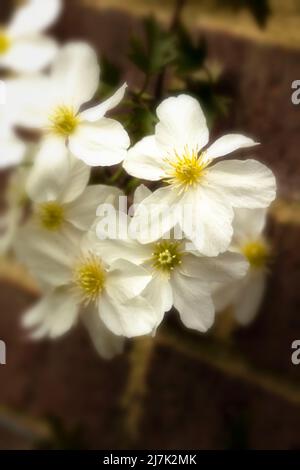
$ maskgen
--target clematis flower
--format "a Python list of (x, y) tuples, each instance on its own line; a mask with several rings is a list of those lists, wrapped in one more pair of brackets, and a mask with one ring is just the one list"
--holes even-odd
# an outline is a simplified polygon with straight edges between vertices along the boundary
[(26, 147), (24, 143), (18, 138), (14, 132), (11, 121), (7, 119), (7, 115), (5, 109), (0, 106), (0, 171), (17, 165), (23, 160), (26, 151)]
[(19, 105), (15, 96), (19, 81), (18, 79), (1, 80), (0, 115), (0, 171), (18, 165), (25, 158), (26, 150), (26, 146), (19, 137), (15, 134), (15, 126), (17, 123), (17, 117)]
[(29, 175), (26, 186), (27, 193), (33, 204), (32, 210), (33, 216), (27, 223), (29, 231), (34, 224), (43, 231), (56, 232), (83, 232), (89, 230), (95, 218), (98, 205), (105, 202), (109, 198), (111, 205), (123, 194), (118, 188), (102, 185), (88, 185), (91, 171), (85, 164), (71, 155), (62, 141), (51, 141), (52, 147), (42, 145), (35, 160), (32, 170)]
[(28, 167), (19, 167), (10, 176), (5, 194), (5, 199), (6, 207), (4, 213), (1, 214), (0, 219), (0, 256), (6, 256), (12, 249), (18, 234), (18, 230), (23, 218), (26, 201), (26, 196), (25, 187), (28, 176)]
[(67, 332), (80, 318), (89, 323), (90, 317), (105, 325), (106, 329), (118, 336), (132, 337), (150, 333), (155, 326), (153, 308), (140, 294), (152, 278), (146, 270), (125, 260), (120, 260), (110, 263), (106, 253), (100, 256), (95, 252), (95, 247), (87, 237), (65, 236), (60, 233), (44, 233), (42, 238), (40, 230), (22, 230), (16, 248), (18, 259), (24, 263), (42, 286), (46, 294), (37, 305), (30, 310), (25, 317), (25, 325), (34, 329), (35, 337), (47, 336), (53, 338), (60, 336)]
[(218, 312), (224, 310), (227, 306), (232, 305), (234, 316), (239, 324), (245, 326), (252, 322), (259, 310), (265, 291), (271, 252), (270, 246), (263, 234), (266, 222), (266, 210), (250, 210), (240, 209), (235, 211), (234, 226), (234, 237), (230, 249), (235, 252), (241, 253), (249, 261), (249, 268), (246, 276), (242, 280), (215, 287), (214, 300)]
[(28, 0), (22, 6), (17, 9), (8, 25), (5, 27), (0, 28), (0, 67), (20, 73), (32, 73), (41, 70), (50, 64), (57, 52), (57, 46), (55, 41), (42, 33), (55, 22), (61, 10), (61, 0)]
[(18, 123), (26, 128), (38, 129), (42, 131), (45, 138), (44, 145), (50, 153), (55, 141), (65, 142), (72, 154), (90, 166), (108, 166), (117, 164), (124, 160), (130, 143), (128, 134), (120, 123), (115, 120), (105, 117), (106, 113), (119, 104), (124, 95), (127, 85), (125, 84), (110, 98), (98, 105), (82, 110), (82, 106), (91, 100), (97, 91), (99, 83), (99, 67), (95, 51), (85, 43), (78, 42), (68, 44), (61, 49), (48, 77), (36, 77), (23, 81), (23, 86), (19, 87), (18, 93), (21, 103), (18, 118)]
[[(95, 250), (101, 255), (106, 253), (112, 263), (121, 258), (142, 266), (151, 274), (151, 280), (142, 294), (154, 307), (156, 314), (156, 327), (160, 324), (166, 312), (174, 306), (177, 310), (183, 323), (189, 328), (204, 332), (210, 328), (214, 320), (214, 306), (212, 300), (210, 283), (221, 282), (240, 279), (247, 273), (248, 264), (242, 255), (228, 252), (211, 258), (198, 255), (188, 249), (186, 240), (165, 239), (147, 244), (141, 244), (131, 236), (127, 217), (124, 212), (119, 219), (119, 238), (112, 239), (106, 237), (106, 221), (101, 217), (89, 235), (95, 246)], [(148, 196), (149, 192), (143, 185), (136, 190), (134, 203), (137, 207)]]
[(275, 179), (271, 171), (264, 165), (254, 160), (224, 160), (218, 163), (216, 160), (238, 149), (256, 145), (253, 140), (242, 135), (234, 134), (225, 135), (207, 148), (209, 134), (205, 117), (198, 102), (190, 96), (181, 95), (176, 98), (169, 98), (163, 101), (157, 109), (158, 122), (154, 135), (144, 138), (130, 149), (124, 163), (124, 168), (130, 175), (147, 180), (155, 181), (162, 180), (166, 184), (146, 198), (138, 208), (133, 222), (139, 234), (139, 241), (143, 243), (153, 242), (178, 223), (187, 238), (191, 240), (200, 252), (209, 256), (215, 256), (227, 250), (233, 234), (232, 224), (233, 216), (233, 208), (266, 208), (275, 197)]

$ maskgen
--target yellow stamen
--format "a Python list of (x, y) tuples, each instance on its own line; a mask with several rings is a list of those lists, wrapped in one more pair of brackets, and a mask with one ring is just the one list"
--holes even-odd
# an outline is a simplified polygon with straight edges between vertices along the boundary
[(93, 255), (89, 255), (79, 263), (76, 267), (74, 271), (74, 282), (76, 286), (79, 290), (83, 302), (87, 304), (91, 302), (96, 302), (104, 287), (106, 277), (105, 270), (101, 261), (102, 260)]
[(64, 220), (64, 209), (60, 204), (55, 201), (47, 202), (39, 205), (37, 210), (37, 214), (42, 226), (46, 229), (51, 231), (55, 231), (60, 229)]
[(11, 40), (7, 34), (2, 30), (0, 28), (0, 55), (2, 55), (6, 53), (10, 47), (11, 45)]
[(58, 136), (67, 137), (74, 133), (80, 121), (78, 116), (72, 107), (64, 106), (59, 106), (50, 117), (50, 121), (51, 123), (50, 127), (50, 131)]
[(180, 155), (175, 151), (176, 159), (166, 158), (165, 161), (169, 166), (169, 171), (168, 169), (169, 176), (166, 181), (168, 184), (175, 185), (183, 191), (185, 191), (196, 186), (200, 181), (203, 176), (205, 168), (209, 165), (210, 161), (205, 160), (203, 152), (199, 155), (198, 149), (191, 151), (186, 147), (184, 151), (184, 154)]
[(169, 273), (182, 263), (182, 257), (183, 253), (180, 249), (180, 242), (166, 240), (157, 243), (154, 245), (154, 249), (151, 260), (153, 268), (159, 271), (162, 271), (166, 273)]
[(264, 268), (267, 266), (270, 256), (270, 248), (264, 240), (258, 240), (256, 241), (251, 241), (245, 244), (242, 248), (242, 252), (249, 262), (251, 267), (256, 268)]

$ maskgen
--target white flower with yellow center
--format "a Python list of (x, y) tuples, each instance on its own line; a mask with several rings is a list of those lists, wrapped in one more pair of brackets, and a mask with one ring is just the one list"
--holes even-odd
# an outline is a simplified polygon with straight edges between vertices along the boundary
[(61, 10), (61, 0), (24, 0), (23, 4), (17, 9), (8, 25), (4, 26), (0, 26), (0, 68), (5, 68), (20, 73), (32, 73), (41, 70), (50, 64), (57, 52), (57, 46), (55, 41), (42, 33), (55, 22)]
[(86, 325), (98, 350), (102, 355), (111, 356), (113, 352), (120, 349), (122, 341), (122, 336), (131, 337), (151, 333), (155, 325), (153, 309), (150, 305), (140, 294), (151, 279), (150, 275), (141, 267), (124, 260), (119, 260), (111, 264), (105, 253), (101, 256), (95, 251), (92, 243), (85, 238), (70, 237), (57, 233), (52, 234), (46, 233), (41, 238), (39, 230), (23, 231), (17, 246), (18, 258), (25, 264), (44, 289), (45, 295), (40, 302), (28, 311), (24, 319), (25, 326), (32, 329), (34, 337), (38, 338), (45, 337), (56, 338), (64, 334), (74, 326), (80, 318)]
[[(152, 279), (142, 294), (154, 307), (156, 314), (156, 327), (162, 321), (164, 314), (174, 306), (177, 310), (183, 323), (188, 327), (204, 332), (212, 325), (214, 318), (214, 306), (212, 300), (210, 284), (217, 282), (227, 282), (240, 279), (247, 273), (248, 264), (240, 254), (226, 252), (216, 257), (210, 257), (198, 256), (188, 250), (186, 240), (165, 239), (147, 244), (141, 244), (132, 238), (129, 230), (129, 221), (124, 213), (119, 220), (120, 237), (115, 239), (105, 238), (106, 232), (101, 228), (105, 226), (104, 219), (98, 221), (89, 236), (95, 245), (95, 249), (99, 254), (106, 253), (112, 263), (120, 257), (144, 267), (151, 275)], [(149, 191), (144, 186), (140, 186), (135, 192), (135, 203), (137, 207), (145, 197), (149, 196)], [(122, 223), (126, 227), (121, 227)]]
[(266, 280), (271, 257), (271, 248), (263, 233), (266, 221), (266, 210), (252, 210), (240, 209), (235, 211), (234, 224), (234, 236), (231, 248), (235, 252), (241, 253), (249, 261), (249, 268), (246, 277), (239, 281), (220, 286), (216, 286), (216, 290), (214, 296), (214, 301), (218, 311), (224, 310), (228, 305), (232, 305), (233, 309), (233, 313), (238, 323), (245, 326), (249, 324), (255, 317), (259, 310), (264, 295), (266, 284)]
[(96, 216), (97, 207), (108, 199), (113, 204), (123, 193), (117, 188), (104, 185), (88, 185), (91, 171), (85, 164), (71, 155), (62, 141), (51, 141), (52, 147), (49, 155), (50, 146), (42, 146), (37, 155), (33, 168), (30, 173), (26, 185), (26, 191), (33, 204), (33, 215), (27, 223), (27, 230), (31, 229), (33, 223), (43, 231), (53, 232), (73, 232), (89, 230)]
[(143, 243), (153, 242), (178, 223), (187, 238), (191, 240), (200, 252), (209, 256), (215, 256), (228, 248), (233, 234), (232, 226), (233, 208), (260, 208), (267, 207), (275, 197), (276, 188), (275, 179), (271, 171), (262, 164), (254, 160), (225, 160), (215, 164), (215, 160), (239, 149), (256, 145), (252, 139), (236, 134), (225, 135), (207, 148), (209, 134), (205, 117), (198, 102), (190, 96), (181, 95), (176, 98), (167, 98), (157, 109), (158, 123), (156, 127), (155, 135), (144, 138), (130, 149), (124, 163), (124, 167), (129, 174), (139, 178), (154, 181), (161, 180), (167, 184), (146, 198), (137, 210), (133, 223), (139, 228), (139, 240)]
[(98, 105), (82, 110), (82, 106), (93, 98), (99, 86), (99, 67), (95, 51), (87, 44), (78, 42), (68, 44), (61, 49), (54, 63), (49, 76), (43, 77), (35, 77), (30, 80), (23, 80), (23, 88), (21, 83), (18, 92), (21, 105), (18, 120), (19, 124), (27, 128), (42, 130), (45, 139), (44, 146), (49, 148), (49, 160), (51, 157), (52, 141), (59, 141), (65, 144), (73, 155), (82, 160), (89, 166), (110, 166), (122, 162), (126, 156), (130, 141), (127, 133), (118, 121), (105, 117), (106, 113), (119, 104), (123, 98), (127, 85), (125, 84), (110, 98)]

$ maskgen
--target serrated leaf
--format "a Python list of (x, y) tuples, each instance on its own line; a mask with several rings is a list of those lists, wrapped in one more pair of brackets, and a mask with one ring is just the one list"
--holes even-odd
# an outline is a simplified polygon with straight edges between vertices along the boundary
[(142, 39), (136, 37), (131, 40), (131, 49), (129, 56), (132, 62), (143, 72), (147, 75), (151, 75), (159, 72), (167, 65), (171, 63), (175, 60), (177, 54), (176, 47), (176, 43), (174, 35), (162, 29), (158, 22), (152, 17), (145, 19), (143, 23), (145, 36), (145, 41), (140, 40)]
[(242, 9), (248, 9), (253, 16), (260, 27), (265, 27), (269, 18), (271, 14), (271, 10), (269, 0), (216, 0), (218, 5), (223, 8), (229, 8), (238, 11)]
[(186, 28), (182, 25), (178, 26), (177, 39), (177, 48), (178, 54), (176, 62), (177, 70), (179, 74), (183, 74), (187, 73), (192, 72), (200, 68), (203, 64), (207, 56), (207, 49), (205, 40), (201, 38), (196, 41), (189, 33)]

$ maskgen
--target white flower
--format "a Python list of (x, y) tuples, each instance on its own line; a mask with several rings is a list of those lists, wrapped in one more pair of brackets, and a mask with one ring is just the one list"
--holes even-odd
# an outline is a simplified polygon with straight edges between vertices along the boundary
[(28, 0), (24, 5), (17, 9), (11, 20), (7, 26), (0, 29), (0, 67), (7, 68), (20, 73), (30, 73), (35, 72), (44, 68), (52, 61), (57, 51), (57, 46), (55, 41), (42, 34), (48, 27), (52, 25), (59, 15), (61, 8), (61, 0)]
[(118, 188), (102, 185), (88, 185), (91, 171), (84, 163), (72, 156), (62, 141), (52, 140), (49, 144), (41, 146), (26, 184), (26, 191), (33, 204), (33, 217), (29, 221), (28, 231), (33, 223), (44, 230), (51, 232), (73, 232), (89, 230), (95, 218), (98, 205), (105, 203), (108, 198), (113, 204), (122, 193)]
[(95, 246), (85, 237), (81, 239), (75, 236), (66, 237), (59, 233), (50, 234), (46, 233), (41, 238), (39, 230), (27, 230), (23, 229), (20, 235), (17, 246), (18, 258), (25, 263), (31, 272), (48, 293), (25, 317), (25, 324), (29, 327), (35, 327), (35, 337), (47, 336), (54, 338), (66, 333), (77, 321), (80, 316), (89, 322), (90, 316), (102, 323), (115, 335), (131, 337), (151, 333), (155, 326), (153, 309), (150, 305), (140, 294), (151, 279), (148, 273), (141, 267), (124, 260), (119, 260), (111, 264), (105, 253), (100, 257), (95, 250)]
[(84, 110), (80, 108), (92, 99), (98, 89), (99, 81), (99, 67), (95, 51), (88, 44), (77, 42), (79, 43), (70, 43), (62, 48), (54, 63), (49, 77), (37, 77), (23, 81), (24, 91), (20, 86), (19, 93), (21, 105), (18, 117), (19, 123), (25, 127), (43, 130), (45, 137), (45, 145), (53, 146), (52, 140), (65, 142), (72, 154), (91, 166), (108, 166), (117, 164), (124, 160), (130, 143), (128, 134), (120, 123), (115, 120), (105, 117), (106, 113), (119, 104), (124, 95), (127, 85), (125, 84), (111, 97), (99, 105)]
[[(178, 311), (182, 322), (189, 328), (204, 332), (211, 326), (214, 320), (214, 306), (212, 301), (210, 284), (217, 282), (221, 283), (239, 279), (246, 274), (248, 264), (242, 255), (228, 252), (212, 258), (196, 255), (187, 248), (186, 240), (166, 239), (147, 244), (141, 244), (132, 238), (129, 229), (129, 222), (125, 213), (118, 214), (120, 237), (116, 239), (105, 238), (106, 232), (104, 228), (106, 224), (104, 218), (100, 219), (95, 226), (96, 231), (91, 231), (89, 235), (90, 239), (95, 245), (95, 249), (99, 255), (106, 254), (112, 262), (121, 258), (142, 266), (151, 273), (152, 279), (145, 289), (142, 294), (154, 307), (156, 314), (156, 327), (160, 324), (165, 313), (171, 309), (173, 305)], [(140, 204), (144, 198), (148, 196), (148, 190), (141, 185), (135, 192), (135, 205)]]
[(0, 255), (3, 256), (8, 254), (12, 250), (18, 234), (18, 230), (23, 220), (28, 200), (26, 192), (26, 186), (28, 178), (30, 174), (33, 156), (35, 155), (36, 151), (35, 145), (27, 145), (24, 160), (24, 165), (16, 168), (11, 174), (4, 194), (5, 204), (5, 209), (3, 213), (0, 217)]
[(23, 142), (16, 136), (12, 127), (12, 124), (8, 118), (4, 108), (0, 107), (0, 170), (6, 169), (10, 167), (18, 165), (23, 159), (25, 155), (26, 148)]
[(239, 281), (216, 287), (214, 298), (215, 305), (218, 311), (222, 311), (229, 305), (233, 305), (233, 313), (238, 323), (245, 326), (252, 322), (259, 310), (265, 292), (268, 263), (270, 259), (271, 251), (270, 247), (263, 234), (266, 221), (266, 210), (261, 209), (253, 210), (240, 209), (235, 211), (234, 225), (234, 236), (231, 249), (244, 255), (249, 263), (249, 269), (245, 278)]
[(136, 177), (153, 181), (162, 180), (167, 184), (153, 193), (138, 208), (134, 222), (136, 227), (140, 227), (139, 241), (146, 243), (153, 241), (178, 223), (188, 239), (192, 240), (199, 251), (207, 256), (214, 256), (227, 250), (232, 237), (233, 208), (258, 208), (267, 207), (275, 197), (275, 178), (270, 170), (256, 160), (225, 160), (215, 164), (214, 160), (240, 148), (254, 146), (255, 142), (251, 139), (235, 133), (222, 137), (205, 150), (209, 135), (204, 115), (198, 102), (190, 96), (180, 95), (179, 97), (166, 99), (157, 109), (158, 122), (155, 135), (144, 138), (129, 150), (124, 166), (127, 172)]
[(25, 193), (24, 188), (24, 181), (27, 176), (27, 171), (20, 167), (11, 177), (8, 186), (8, 190), (6, 194), (6, 200), (7, 206), (4, 212), (0, 217), (0, 255), (3, 256), (8, 254), (12, 247), (16, 238), (18, 231), (18, 229), (22, 219), (24, 206), (23, 205), (23, 198)]
[(25, 144), (17, 136), (14, 129), (17, 120), (18, 104), (16, 101), (15, 96), (18, 80), (10, 79), (1, 82), (0, 113), (0, 170), (9, 168), (10, 167), (18, 165), (22, 161), (25, 156), (26, 148)]

